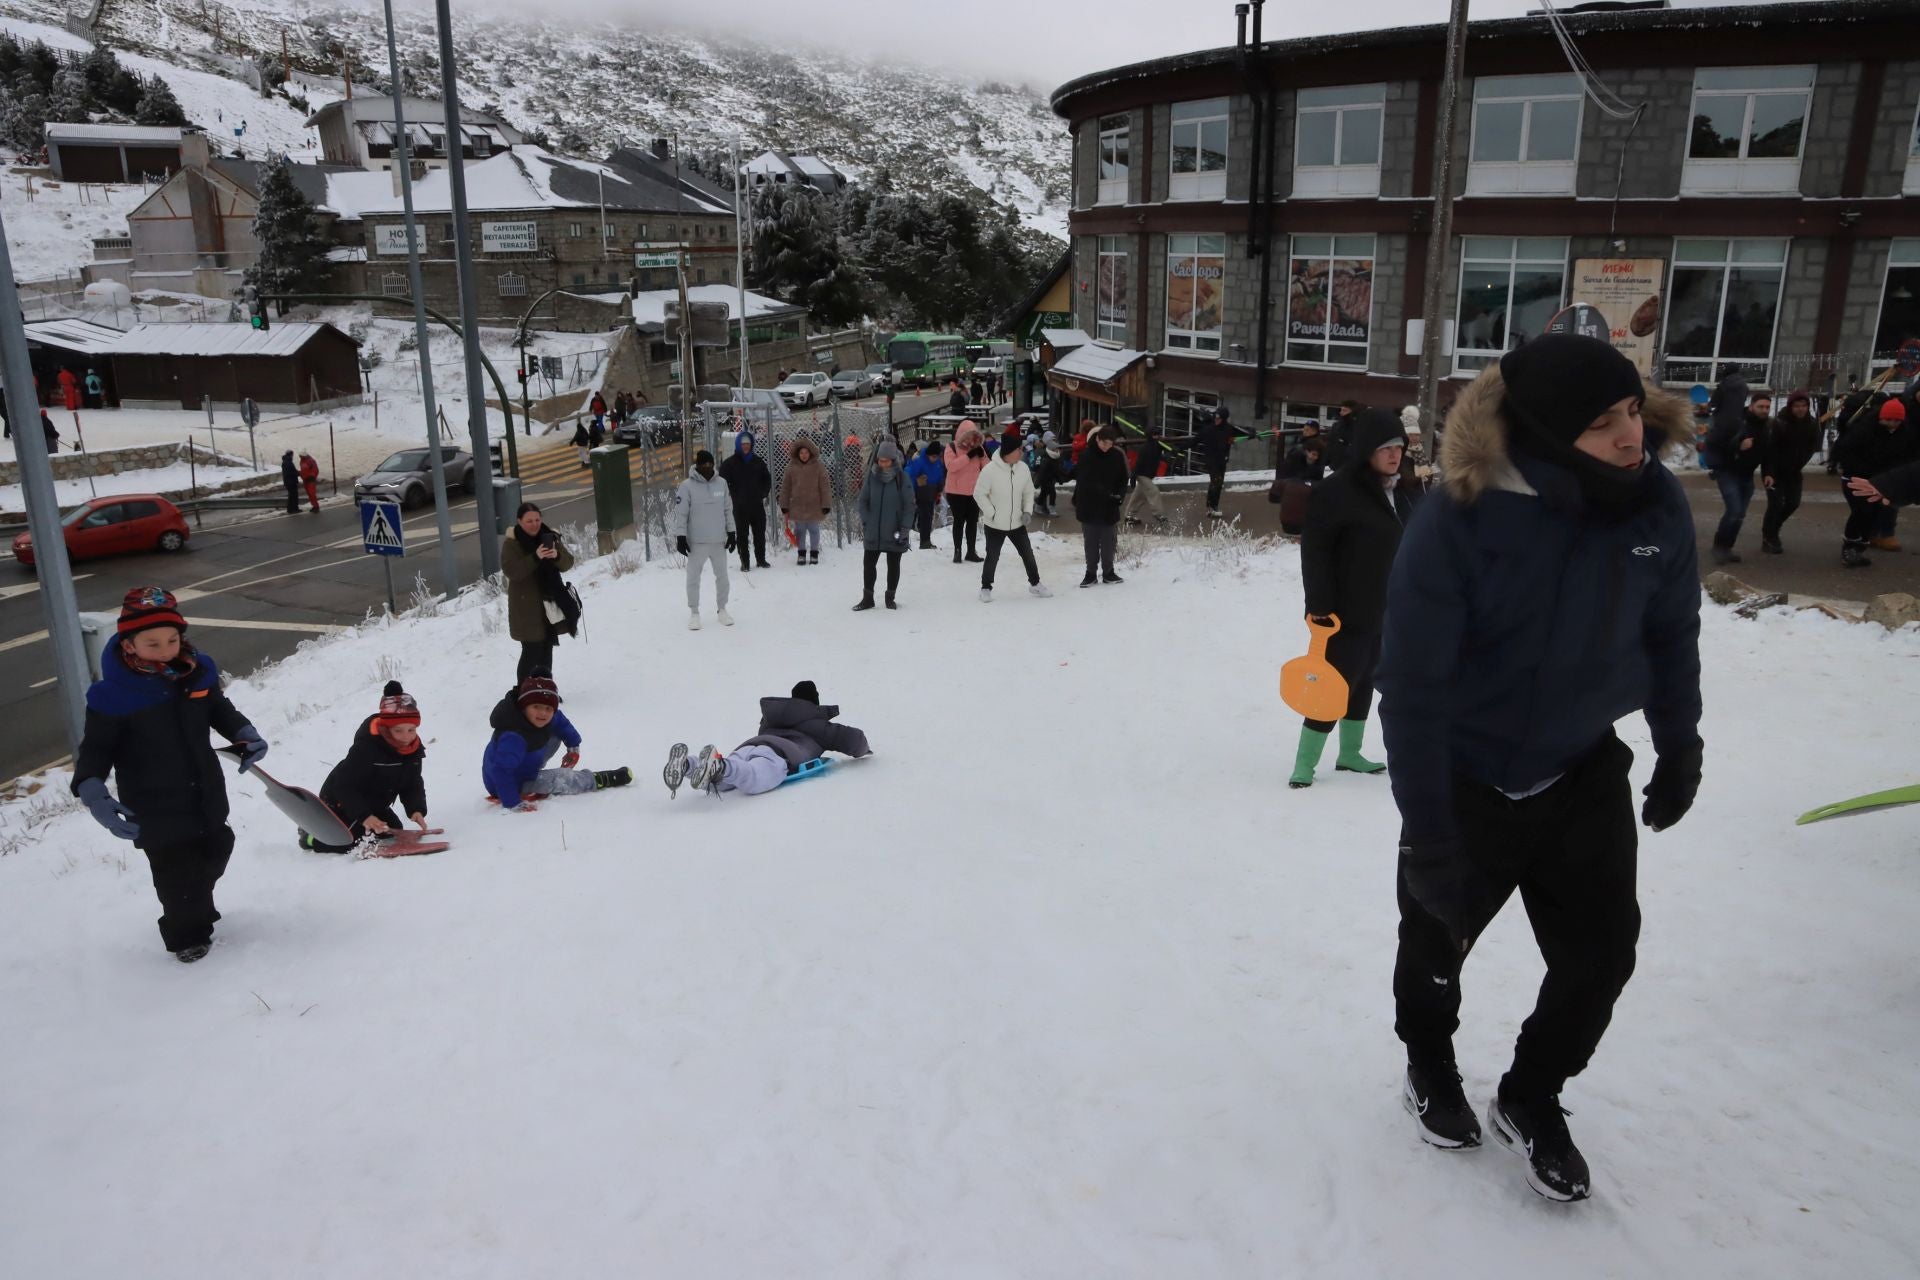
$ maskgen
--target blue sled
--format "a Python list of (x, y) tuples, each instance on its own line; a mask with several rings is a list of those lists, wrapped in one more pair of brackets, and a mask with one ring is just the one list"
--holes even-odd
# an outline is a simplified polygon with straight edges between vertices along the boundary
[(795, 771), (788, 774), (781, 785), (787, 785), (823, 774), (830, 768), (832, 762), (824, 757), (817, 757), (800, 765)]

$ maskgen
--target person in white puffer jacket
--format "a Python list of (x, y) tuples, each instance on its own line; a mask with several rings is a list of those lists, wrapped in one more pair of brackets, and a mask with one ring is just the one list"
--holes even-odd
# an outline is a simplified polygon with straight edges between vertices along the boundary
[(734, 623), (726, 608), (729, 595), (727, 559), (736, 546), (736, 530), (733, 505), (728, 485), (716, 476), (713, 455), (703, 448), (696, 455), (694, 469), (676, 491), (671, 519), (677, 550), (688, 558), (686, 573), (687, 602), (690, 610), (689, 629), (700, 630), (700, 586), (703, 566), (711, 563), (716, 585), (717, 621), (728, 627)]
[(1030, 471), (1023, 459), (1025, 439), (1016, 429), (1005, 432), (999, 450), (981, 471), (973, 493), (986, 531), (986, 552), (979, 598), (984, 603), (991, 603), (994, 575), (1003, 545), (1010, 541), (1020, 555), (1027, 574), (1031, 595), (1050, 598), (1052, 592), (1042, 584), (1026, 526), (1034, 511), (1035, 491)]

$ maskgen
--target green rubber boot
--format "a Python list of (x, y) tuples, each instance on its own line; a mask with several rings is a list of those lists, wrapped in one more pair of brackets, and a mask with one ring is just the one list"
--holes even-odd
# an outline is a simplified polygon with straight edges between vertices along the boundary
[(1314, 773), (1330, 734), (1303, 726), (1297, 750), (1295, 766), (1288, 785), (1296, 789), (1309, 787), (1313, 784)]
[(1365, 774), (1375, 774), (1385, 770), (1385, 764), (1369, 760), (1360, 753), (1367, 722), (1361, 720), (1342, 719), (1338, 724), (1340, 742), (1335, 769)]

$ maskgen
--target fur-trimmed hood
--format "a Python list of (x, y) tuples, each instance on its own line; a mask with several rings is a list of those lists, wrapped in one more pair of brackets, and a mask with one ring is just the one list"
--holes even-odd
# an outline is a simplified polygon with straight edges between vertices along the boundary
[[(1513, 427), (1502, 411), (1507, 388), (1498, 364), (1490, 365), (1458, 396), (1448, 414), (1440, 447), (1440, 464), (1447, 493), (1457, 502), (1469, 505), (1487, 491), (1499, 489), (1527, 493), (1532, 491), (1511, 458), (1508, 442)], [(1643, 412), (1647, 449), (1657, 455), (1672, 441), (1692, 439), (1692, 407), (1679, 396), (1651, 387), (1647, 389)]]

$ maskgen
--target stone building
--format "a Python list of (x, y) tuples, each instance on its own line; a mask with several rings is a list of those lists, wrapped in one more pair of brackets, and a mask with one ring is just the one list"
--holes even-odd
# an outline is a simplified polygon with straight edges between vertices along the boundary
[[(1457, 157), (1441, 319), (1451, 344), (1442, 396), (1542, 328), (1565, 305), (1591, 302), (1647, 377), (1684, 389), (1740, 368), (1757, 384), (1830, 390), (1881, 372), (1920, 332), (1920, 70), (1907, 0), (1841, 0), (1674, 10), (1646, 4), (1562, 15), (1597, 84), (1573, 72), (1546, 16), (1472, 23), (1454, 113)], [(1119, 404), (1116, 383), (1054, 384), (1074, 416), (1143, 415), (1181, 430), (1225, 402), (1241, 424), (1324, 419), (1341, 400), (1400, 407), (1417, 398), (1409, 321), (1419, 321), (1425, 284), (1445, 29), (1430, 26), (1273, 42), (1243, 62), (1231, 46), (1099, 72), (1065, 84), (1051, 102), (1073, 131), (1073, 326), (1113, 352), (1094, 365), (1146, 370), (1144, 404)], [(1264, 445), (1244, 448), (1249, 463), (1267, 456)]]

